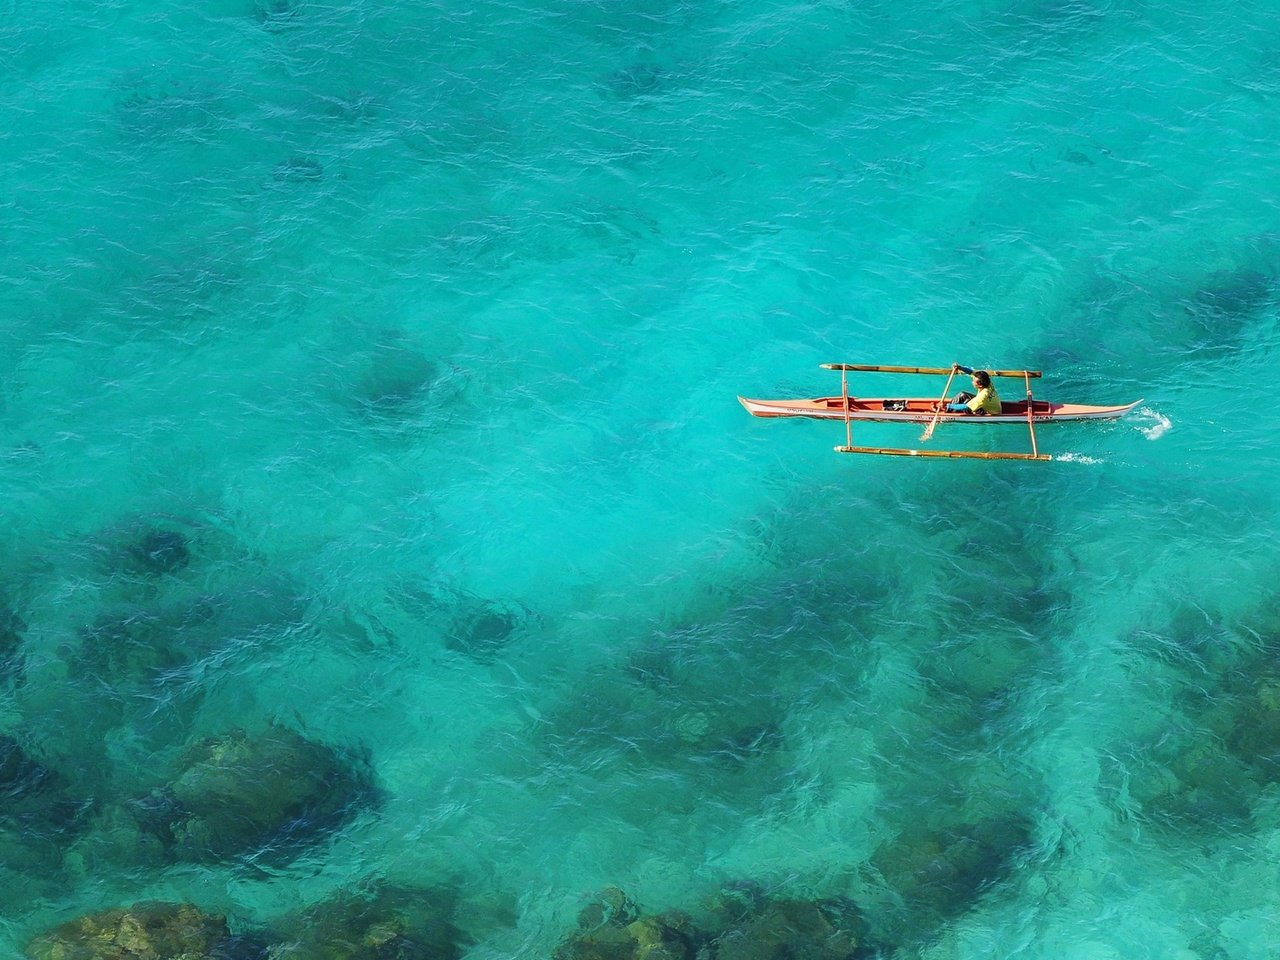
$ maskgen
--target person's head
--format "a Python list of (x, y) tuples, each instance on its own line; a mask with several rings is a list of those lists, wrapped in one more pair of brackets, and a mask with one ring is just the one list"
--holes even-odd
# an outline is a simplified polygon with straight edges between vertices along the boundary
[(991, 387), (991, 377), (986, 371), (978, 370), (973, 373), (972, 378), (973, 384), (980, 389), (985, 389)]

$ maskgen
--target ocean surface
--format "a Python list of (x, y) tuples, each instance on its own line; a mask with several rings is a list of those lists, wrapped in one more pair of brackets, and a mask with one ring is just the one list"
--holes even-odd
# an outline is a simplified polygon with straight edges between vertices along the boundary
[[(247, 958), (283, 923), (363, 890), (419, 891), (455, 935), (440, 957), (547, 958), (580, 930), (579, 913), (618, 887), (644, 916), (680, 909), (702, 926), (725, 899), (853, 904), (867, 924), (862, 948), (886, 957), (1243, 960), (1280, 957), (1280, 397), (1279, 4), (1260, 0), (982, 0), (978, 2), (595, 0), (406, 3), (228, 0), (200, 4), (50, 1), (7, 6), (0, 37), (0, 955), (76, 918), (149, 900), (223, 915)], [(843, 424), (751, 419), (735, 398), (838, 395), (829, 362), (1043, 369), (1039, 398), (1140, 407), (1124, 420), (1039, 427), (1051, 463), (838, 456)], [(933, 448), (1024, 451), (1025, 429), (942, 425)], [(941, 395), (944, 377), (853, 374), (853, 393)], [(855, 425), (855, 444), (919, 446), (919, 426)]]

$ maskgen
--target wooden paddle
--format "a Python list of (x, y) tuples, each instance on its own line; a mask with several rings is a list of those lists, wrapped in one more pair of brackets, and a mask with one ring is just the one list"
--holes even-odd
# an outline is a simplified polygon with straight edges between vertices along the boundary
[(953, 364), (941, 396), (938, 407), (933, 418), (927, 426), (921, 438), (921, 443), (930, 439), (939, 420), (948, 396), (950, 386), (955, 374), (958, 370), (958, 366)]
[(1026, 387), (1027, 419), (1030, 435), (1032, 451), (1033, 456), (1038, 455), (1037, 443), (1034, 429), (1033, 416), (1033, 399), (1029, 376), (1025, 379)]

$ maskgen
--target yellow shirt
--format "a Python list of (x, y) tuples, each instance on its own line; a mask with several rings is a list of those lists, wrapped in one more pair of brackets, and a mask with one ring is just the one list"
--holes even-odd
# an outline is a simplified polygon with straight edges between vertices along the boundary
[(1001, 401), (993, 384), (989, 387), (980, 389), (976, 395), (968, 402), (968, 408), (973, 413), (983, 412), (989, 414), (1000, 414), (1002, 407)]

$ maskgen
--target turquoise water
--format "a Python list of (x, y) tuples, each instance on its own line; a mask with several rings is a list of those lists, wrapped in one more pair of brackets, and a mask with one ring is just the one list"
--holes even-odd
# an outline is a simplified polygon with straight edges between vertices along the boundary
[[(248, 931), (371, 880), (451, 891), (469, 957), (547, 957), (596, 890), (620, 886), (647, 910), (697, 910), (727, 884), (756, 884), (795, 898), (850, 897), (897, 957), (1264, 958), (1280, 953), (1280, 603), (1273, 364), (1280, 344), (1280, 216), (1274, 186), (1280, 119), (1280, 6), (1262, 2), (693, 3), (676, 0), (400, 4), (227, 0), (211, 5), (53, 3), (9, 8), (4, 24), (0, 324), (0, 735), (13, 751), (0, 805), (0, 936), (6, 956), (68, 918), (141, 900), (189, 901)], [(835, 394), (832, 361), (1043, 368), (1039, 396), (1091, 404), (1145, 400), (1130, 419), (1040, 429), (1051, 464), (837, 457), (841, 425), (749, 419), (734, 398)], [(233, 730), (289, 730), (340, 755), (363, 789), (351, 810), (281, 858), (183, 856), (150, 833), (139, 800), (175, 782), (197, 745)], [(991, 877), (929, 920), (902, 910), (894, 864), (920, 835), (993, 820), (1022, 824)], [(941, 427), (933, 445), (1024, 450), (1025, 434)], [(854, 392), (941, 391), (941, 380), (863, 377)], [(916, 428), (866, 426), (856, 442), (912, 445)]]

